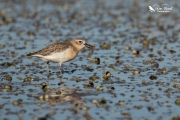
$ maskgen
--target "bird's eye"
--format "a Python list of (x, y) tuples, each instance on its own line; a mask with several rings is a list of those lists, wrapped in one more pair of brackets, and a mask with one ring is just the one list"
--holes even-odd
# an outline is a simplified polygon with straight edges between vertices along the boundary
[(83, 41), (79, 41), (80, 45), (82, 42)]

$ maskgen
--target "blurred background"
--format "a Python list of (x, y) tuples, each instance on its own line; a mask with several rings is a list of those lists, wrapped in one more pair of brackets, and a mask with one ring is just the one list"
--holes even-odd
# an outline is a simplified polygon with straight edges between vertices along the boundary
[[(138, 0), (134, 1), (128, 0), (125, 1), (121, 0), (90, 0), (54, 0), (50, 1), (46, 0), (25, 0), (21, 1), (17, 0), (1, 0), (0, 5), (0, 101), (0, 120), (16, 119), (23, 120), (33, 120), (60, 119), (64, 120), (75, 119), (79, 120), (82, 119), (90, 120), (97, 119), (109, 119), (168, 120), (180, 120), (180, 79), (179, 63), (180, 55), (180, 33), (179, 35), (180, 27), (180, 2), (176, 0), (169, 1), (165, 0)], [(94, 45), (93, 52), (84, 48), (74, 60), (63, 64), (63, 76), (59, 76), (58, 63), (50, 63), (51, 76), (47, 77), (46, 64), (37, 58), (32, 58), (26, 57), (27, 53), (39, 50), (50, 44), (67, 40), (71, 40), (78, 37), (86, 39), (89, 44)]]

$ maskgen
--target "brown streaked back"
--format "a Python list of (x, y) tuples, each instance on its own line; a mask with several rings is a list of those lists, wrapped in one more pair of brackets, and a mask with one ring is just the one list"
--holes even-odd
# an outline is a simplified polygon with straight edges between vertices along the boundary
[(52, 53), (56, 52), (60, 52), (65, 50), (70, 47), (73, 47), (73, 49), (75, 49), (76, 50), (71, 43), (70, 41), (66, 41), (59, 43), (55, 43), (48, 46), (44, 48), (43, 49), (36, 52), (27, 54), (27, 56), (40, 55), (46, 56)]

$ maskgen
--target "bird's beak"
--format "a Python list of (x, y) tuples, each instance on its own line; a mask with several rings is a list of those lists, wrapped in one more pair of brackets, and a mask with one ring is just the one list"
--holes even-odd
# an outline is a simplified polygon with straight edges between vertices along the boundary
[(84, 45), (88, 48), (92, 49), (94, 47), (86, 43)]

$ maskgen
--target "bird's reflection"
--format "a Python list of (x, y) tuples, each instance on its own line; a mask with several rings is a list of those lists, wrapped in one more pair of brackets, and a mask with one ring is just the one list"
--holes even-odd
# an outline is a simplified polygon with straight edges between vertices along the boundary
[(82, 100), (81, 95), (77, 93), (75, 89), (61, 88), (56, 88), (58, 89), (53, 88), (53, 89), (50, 88), (46, 90), (46, 92), (41, 93), (36, 97), (40, 100), (43, 100), (47, 102), (47, 103), (51, 105), (55, 105), (59, 103), (68, 102), (69, 102), (77, 106), (83, 106), (85, 104)]
[[(61, 81), (57, 84), (62, 84), (63, 74), (59, 73), (56, 73), (57, 74), (57, 78), (61, 79), (59, 80)], [(55, 74), (52, 72), (53, 73), (49, 72), (47, 75), (47, 80), (46, 80), (48, 84), (49, 84), (49, 83), (51, 76), (51, 75)], [(64, 72), (64, 71), (63, 70), (63, 72)]]
[(82, 101), (81, 94), (77, 93), (76, 90), (76, 89), (63, 88), (62, 89), (61, 84), (63, 84), (63, 76), (61, 75), (57, 75), (57, 78), (60, 80), (58, 84), (59, 85), (61, 86), (58, 88), (50, 88), (49, 80), (50, 80), (51, 75), (49, 75), (51, 74), (47, 75), (47, 82), (45, 82), (41, 83), (41, 87), (43, 91), (44, 92), (39, 93), (36, 97), (37, 99), (46, 101), (48, 104), (53, 105), (54, 105), (65, 102), (69, 102), (74, 105), (77, 106), (83, 106), (85, 103)]

